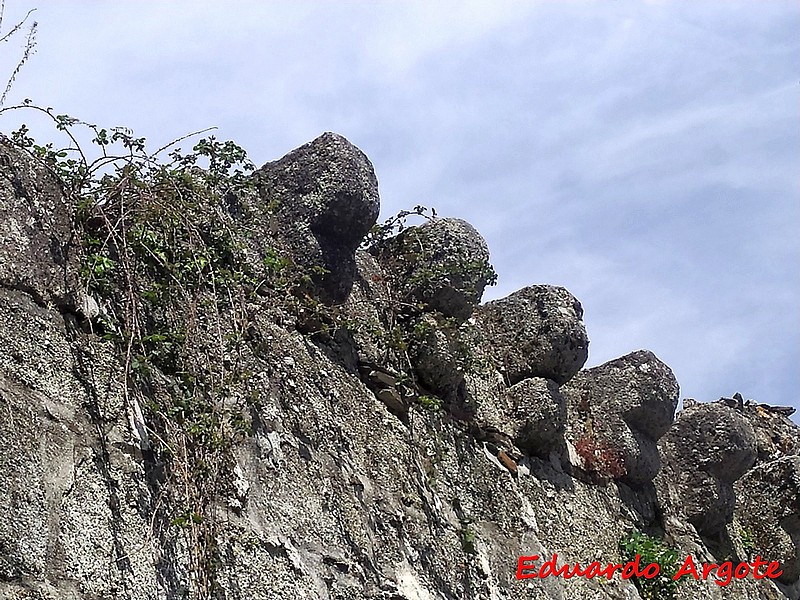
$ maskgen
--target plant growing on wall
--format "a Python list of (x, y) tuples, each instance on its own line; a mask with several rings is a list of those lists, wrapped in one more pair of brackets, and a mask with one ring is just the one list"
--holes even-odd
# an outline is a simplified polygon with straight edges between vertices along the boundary
[(637, 554), (641, 557), (639, 562), (644, 565), (651, 564), (657, 564), (659, 568), (659, 574), (653, 578), (635, 577), (634, 582), (644, 600), (674, 600), (679, 581), (673, 580), (680, 566), (679, 556), (677, 551), (667, 546), (660, 540), (639, 531), (633, 531), (620, 540), (619, 547), (623, 560), (630, 561), (634, 560)]

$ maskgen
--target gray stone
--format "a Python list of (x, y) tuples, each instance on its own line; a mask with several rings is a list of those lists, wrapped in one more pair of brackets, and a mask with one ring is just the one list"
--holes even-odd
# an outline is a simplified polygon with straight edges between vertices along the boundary
[(784, 456), (800, 454), (800, 436), (797, 425), (790, 420), (783, 410), (776, 411), (774, 406), (751, 402), (744, 405), (742, 414), (752, 425), (756, 435), (757, 451), (757, 463), (767, 462)]
[(670, 368), (649, 351), (640, 350), (579, 373), (561, 388), (569, 403), (571, 437), (573, 444), (616, 454), (622, 462), (625, 482), (640, 485), (652, 480), (661, 466), (656, 443), (666, 432), (672, 423), (679, 396), (678, 384)]
[(261, 226), (267, 229), (261, 233), (265, 242), (276, 238), (285, 244), (295, 263), (307, 268), (318, 267), (327, 271), (317, 277), (323, 298), (332, 302), (343, 302), (349, 293), (356, 275), (355, 252), (363, 238), (375, 222), (379, 213), (379, 200), (377, 180), (371, 163), (364, 153), (338, 134), (326, 133), (275, 161), (266, 164), (253, 174), (258, 190), (267, 213)]
[(464, 362), (468, 349), (462, 342), (458, 330), (442, 326), (433, 315), (423, 314), (415, 322), (410, 339), (409, 357), (422, 386), (450, 402), (455, 402), (464, 398), (465, 375)]
[(71, 238), (73, 209), (67, 202), (55, 177), (29, 154), (15, 147), (8, 140), (0, 140), (0, 285), (28, 292), (40, 303), (51, 303), (61, 306), (76, 303), (67, 291), (70, 286), (74, 287), (74, 281), (68, 281), (68, 243)]
[(504, 416), (506, 422), (499, 428), (506, 430), (518, 447), (528, 452), (544, 457), (548, 456), (551, 451), (560, 451), (564, 444), (564, 436), (567, 414), (566, 401), (555, 382), (540, 378), (531, 378), (522, 381), (509, 388), (505, 394), (507, 410)]
[(664, 462), (664, 480), (670, 480), (676, 489), (679, 505), (677, 509), (702, 534), (709, 537), (718, 535), (732, 521), (735, 503), (733, 483), (745, 473), (755, 462), (757, 448), (755, 432), (746, 418), (737, 410), (720, 403), (705, 403), (682, 410), (672, 427), (661, 441), (660, 445)]
[(392, 313), (391, 302), (391, 291), (388, 286), (387, 277), (379, 264), (368, 252), (356, 251), (357, 276), (346, 301), (340, 308), (342, 316), (350, 322), (356, 324), (351, 330), (361, 358), (376, 364), (388, 364), (392, 356), (389, 340), (389, 317)]
[(390, 278), (398, 301), (408, 304), (422, 304), (425, 310), (439, 312), (460, 322), (468, 318), (479, 301), (487, 284), (494, 277), (489, 261), (489, 253), (484, 239), (471, 225), (461, 219), (436, 218), (418, 227), (411, 227), (382, 243), (373, 251)]
[(794, 455), (780, 458), (757, 466), (749, 471), (735, 483), (737, 501), (736, 514), (754, 547), (759, 549), (762, 555), (780, 563), (783, 573), (779, 580), (786, 584), (792, 584), (800, 580), (800, 456)]
[(476, 310), (475, 315), (477, 326), (484, 331), (496, 364), (510, 386), (529, 377), (547, 378), (563, 384), (579, 371), (588, 357), (588, 340), (582, 319), (583, 310), (579, 302), (564, 288), (545, 285), (538, 285), (524, 288), (502, 299), (486, 303)]

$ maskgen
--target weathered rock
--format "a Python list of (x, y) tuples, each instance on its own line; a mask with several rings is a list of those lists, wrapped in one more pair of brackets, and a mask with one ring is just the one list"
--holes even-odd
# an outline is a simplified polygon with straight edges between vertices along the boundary
[(465, 380), (464, 365), (469, 349), (463, 342), (458, 329), (444, 326), (431, 314), (422, 314), (415, 323), (410, 333), (409, 357), (422, 385), (451, 403), (465, 399)]
[(546, 458), (552, 450), (560, 451), (564, 444), (564, 436), (567, 414), (566, 401), (555, 382), (540, 378), (528, 378), (509, 388), (505, 394), (505, 409), (502, 413), (503, 422), (498, 427), (509, 434), (519, 448)]
[[(357, 344), (360, 355), (347, 361), (329, 346), (332, 336), (301, 334), (276, 296), (241, 293), (241, 301), (204, 304), (162, 308), (178, 326), (193, 318), (199, 324), (192, 338), (208, 356), (219, 356), (219, 387), (213, 387), (211, 420), (226, 413), (244, 420), (243, 427), (208, 429), (186, 406), (165, 404), (168, 384), (176, 384), (150, 364), (148, 386), (128, 388), (127, 351), (75, 325), (75, 319), (47, 302), (61, 293), (43, 278), (5, 267), (9, 260), (37, 260), (11, 244), (0, 245), (3, 282), (0, 294), (0, 596), (4, 600), (176, 600), (180, 598), (372, 600), (478, 599), (607, 600), (639, 598), (633, 583), (624, 579), (547, 577), (520, 581), (515, 578), (518, 556), (558, 554), (559, 564), (620, 562), (619, 540), (633, 528), (694, 529), (679, 520), (677, 528), (645, 506), (646, 495), (623, 485), (574, 477), (546, 449), (559, 442), (564, 407), (555, 383), (526, 373), (510, 390), (488, 358), (493, 348), (472, 324), (431, 312), (423, 316), (419, 340), (429, 340), (430, 361), (391, 337), (399, 323), (384, 270), (372, 259), (361, 254), (357, 278), (342, 312), (365, 329)], [(622, 360), (616, 374), (601, 372), (585, 389), (627, 400), (615, 409), (635, 440), (661, 431), (670, 394), (667, 371), (659, 374), (654, 357)], [(446, 389), (459, 388), (464, 358), (473, 364), (464, 374), (468, 400), (495, 417), (527, 453), (512, 453), (498, 443), (506, 434), (438, 410), (398, 404), (397, 394), (419, 372)], [(678, 600), (736, 600), (777, 597), (773, 582), (746, 579), (721, 588), (710, 580), (681, 585)], [(270, 244), (266, 230), (248, 226), (235, 233), (249, 249)], [(307, 248), (298, 241), (295, 257), (319, 244), (308, 213), (298, 208), (300, 227), (313, 238)], [(675, 537), (680, 554), (709, 552), (699, 539)], [(761, 474), (748, 487), (755, 507), (773, 479)], [(311, 178), (307, 193), (286, 194), (287, 202), (305, 203), (322, 184)], [(195, 487), (187, 475), (212, 472), (209, 488)], [(152, 434), (149, 448), (138, 433), (143, 413)], [(75, 305), (87, 318), (102, 308), (88, 301)], [(406, 335), (414, 333), (416, 315), (403, 315)], [(194, 445), (163, 445), (155, 433)], [(299, 172), (286, 162), (287, 181), (299, 181)], [(165, 435), (185, 425), (190, 436), (173, 438)], [(49, 268), (57, 255), (44, 252), (40, 257)], [(194, 511), (199, 500), (210, 501), (202, 515)], [(581, 322), (575, 308), (563, 324)], [(774, 499), (775, 506), (795, 499), (787, 494)], [(32, 201), (57, 202), (45, 193)], [(556, 335), (539, 329), (530, 337)], [(211, 343), (225, 351), (210, 354)], [(213, 579), (213, 590), (199, 585)], [(320, 164), (321, 178), (331, 174)]]
[(563, 384), (579, 371), (588, 357), (588, 340), (582, 319), (583, 310), (579, 302), (564, 288), (545, 285), (525, 287), (503, 299), (490, 302), (478, 308), (475, 314), (477, 326), (484, 331), (496, 363), (510, 386), (529, 377), (547, 378)]
[(373, 251), (390, 277), (398, 300), (405, 303), (420, 303), (428, 310), (437, 311), (460, 322), (468, 318), (479, 301), (487, 284), (494, 277), (489, 261), (489, 253), (484, 239), (471, 225), (460, 219), (444, 218), (432, 220), (418, 227), (411, 227), (380, 245)]
[(756, 457), (756, 437), (753, 428), (739, 411), (719, 403), (695, 404), (682, 411), (660, 444), (664, 461), (664, 481), (669, 481), (676, 487), (680, 505), (677, 510), (704, 535), (711, 537), (719, 534), (732, 519), (735, 503), (733, 483), (753, 465)]
[(357, 325), (351, 330), (361, 358), (377, 364), (387, 364), (391, 362), (391, 348), (389, 315), (391, 315), (391, 295), (386, 276), (381, 267), (371, 255), (362, 251), (356, 251), (357, 275), (349, 295), (341, 308), (342, 317)]
[(568, 400), (572, 442), (592, 449), (596, 447), (619, 455), (625, 475), (623, 479), (629, 483), (640, 484), (651, 481), (659, 470), (660, 462), (656, 442), (670, 428), (678, 400), (679, 388), (671, 369), (650, 352), (641, 350), (580, 372), (561, 389)]
[(783, 457), (760, 465), (750, 470), (735, 483), (737, 501), (736, 514), (749, 536), (749, 542), (765, 556), (780, 562), (783, 572), (780, 581), (786, 584), (792, 584), (800, 579), (800, 455)]
[(800, 596), (800, 428), (787, 418), (785, 410), (747, 400), (741, 410), (742, 416), (750, 422), (755, 432), (757, 453), (755, 466), (734, 483), (736, 498), (735, 514), (741, 526), (741, 533), (749, 547), (750, 552), (757, 550), (763, 555), (780, 562), (784, 573), (778, 580), (790, 588), (784, 591), (789, 597)]
[[(82, 337), (74, 342), (61, 313), (37, 305), (26, 292), (0, 290), (0, 312), (5, 320), (0, 332), (0, 512), (0, 598), (86, 600), (99, 597), (133, 598), (124, 589), (136, 589), (135, 598), (165, 597), (186, 573), (181, 565), (168, 566), (158, 544), (168, 545), (168, 539), (154, 540), (152, 517), (145, 516), (157, 500), (148, 485), (147, 466), (139, 449), (135, 447), (118, 375), (120, 367), (107, 344)], [(172, 576), (166, 574), (171, 568), (177, 569)]]
[(66, 305), (74, 302), (67, 290), (73, 282), (68, 280), (68, 243), (71, 239), (73, 211), (68, 205), (57, 180), (47, 169), (28, 154), (16, 148), (6, 140), (0, 139), (0, 286), (26, 291), (39, 302)]
[(326, 133), (275, 161), (265, 164), (254, 175), (259, 194), (275, 219), (264, 224), (277, 230), (262, 232), (265, 242), (277, 238), (286, 245), (295, 263), (307, 268), (318, 267), (329, 272), (317, 275), (323, 298), (332, 302), (343, 302), (349, 293), (356, 274), (355, 251), (363, 238), (375, 222), (379, 213), (378, 185), (372, 165), (366, 155), (341, 136), (333, 133)]
[(766, 462), (785, 456), (800, 454), (800, 434), (797, 427), (782, 410), (776, 411), (771, 406), (748, 401), (743, 406), (742, 415), (749, 420), (755, 431), (757, 447), (757, 463)]

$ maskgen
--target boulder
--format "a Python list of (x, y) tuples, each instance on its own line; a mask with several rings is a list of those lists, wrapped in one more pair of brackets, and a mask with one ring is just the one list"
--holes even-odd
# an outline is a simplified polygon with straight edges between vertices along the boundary
[(431, 220), (421, 226), (408, 228), (396, 236), (377, 245), (372, 251), (389, 275), (398, 300), (406, 304), (421, 304), (426, 311), (436, 311), (459, 322), (464, 322), (469, 317), (480, 300), (486, 285), (494, 279), (494, 272), (489, 263), (489, 254), (484, 238), (468, 223), (460, 219), (444, 218)]
[(334, 303), (343, 302), (349, 293), (356, 274), (355, 252), (363, 238), (375, 222), (379, 213), (378, 183), (372, 165), (367, 156), (343, 137), (334, 133), (326, 133), (277, 160), (266, 164), (253, 174), (265, 213), (263, 242), (269, 243), (276, 238), (284, 245), (295, 263), (313, 271), (323, 300)]
[(552, 450), (560, 450), (564, 443), (564, 434), (567, 414), (566, 401), (554, 381), (541, 378), (528, 378), (509, 388), (504, 396), (502, 416), (504, 422), (497, 427), (507, 433), (519, 448), (542, 457), (547, 457)]
[(588, 340), (582, 319), (583, 311), (579, 301), (565, 288), (546, 285), (537, 285), (524, 288), (502, 299), (489, 302), (477, 309), (475, 315), (477, 326), (483, 330), (489, 344), (497, 368), (503, 373), (508, 384), (513, 385), (527, 378), (536, 377), (551, 379), (559, 384), (565, 383), (580, 370), (588, 356)]
[(670, 368), (649, 351), (640, 350), (579, 373), (561, 388), (568, 400), (572, 440), (589, 448), (612, 452), (620, 458), (624, 481), (634, 484), (642, 484), (652, 480), (661, 466), (656, 443), (669, 429), (677, 406), (679, 391), (677, 382)]
[(660, 446), (664, 461), (665, 481), (670, 481), (675, 487), (679, 505), (676, 509), (703, 535), (710, 537), (718, 535), (732, 521), (735, 503), (733, 484), (754, 464), (757, 448), (756, 436), (752, 426), (740, 411), (720, 403), (705, 403), (695, 405), (681, 411), (673, 426), (661, 441)]

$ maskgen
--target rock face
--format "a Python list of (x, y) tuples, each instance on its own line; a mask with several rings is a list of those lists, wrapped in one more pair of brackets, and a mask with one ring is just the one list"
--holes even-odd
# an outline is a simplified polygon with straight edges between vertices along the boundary
[(480, 307), (476, 314), (476, 320), (490, 342), (495, 360), (510, 386), (530, 377), (549, 378), (562, 385), (579, 371), (588, 357), (588, 340), (582, 320), (583, 312), (581, 305), (566, 289), (553, 286), (539, 285), (525, 288), (503, 299), (490, 302)]
[(554, 381), (540, 378), (529, 378), (509, 387), (505, 395), (508, 408), (504, 413), (505, 423), (501, 424), (501, 428), (509, 433), (517, 446), (530, 453), (546, 458), (552, 450), (562, 448), (564, 441), (564, 435), (567, 418), (567, 402)]
[(41, 303), (51, 302), (61, 304), (68, 300), (68, 288), (73, 282), (68, 281), (68, 245), (72, 232), (72, 212), (66, 203), (57, 180), (44, 169), (36, 166), (26, 154), (6, 141), (0, 140), (0, 257), (0, 285), (25, 291)]
[(767, 556), (780, 562), (783, 572), (780, 581), (786, 584), (797, 582), (800, 577), (800, 455), (782, 457), (758, 466), (744, 474), (735, 484), (736, 494), (738, 501), (736, 509), (743, 526), (747, 543), (753, 548), (758, 548)]
[[(537, 285), (479, 307), (478, 302), (491, 273), (485, 243), (469, 225), (454, 219), (437, 220), (387, 241), (370, 254), (355, 249), (377, 216), (377, 187), (367, 157), (338, 135), (326, 134), (255, 173), (257, 197), (241, 197), (242, 209), (225, 223), (257, 263), (277, 250), (286, 253), (286, 269), (317, 266), (315, 286), (287, 293), (284, 271), (274, 282), (231, 278), (219, 297), (203, 287), (184, 304), (154, 304), (144, 315), (159, 325), (126, 351), (114, 293), (91, 300), (106, 310), (101, 324), (86, 297), (80, 302), (80, 271), (70, 226), (73, 211), (46, 170), (25, 153), (0, 143), (0, 442), (0, 595), (3, 600), (281, 600), (285, 598), (394, 600), (467, 599), (646, 599), (641, 582), (618, 577), (516, 578), (519, 556), (558, 557), (558, 565), (625, 562), (619, 543), (633, 529), (650, 532), (684, 556), (715, 562), (760, 554), (785, 566), (781, 581), (738, 579), (723, 587), (708, 580), (678, 584), (675, 599), (799, 598), (798, 517), (800, 435), (788, 418), (764, 405), (712, 403), (686, 408), (672, 423), (679, 389), (670, 369), (649, 352), (639, 351), (582, 372), (588, 346), (580, 304), (563, 288)], [(299, 320), (298, 311), (313, 312), (320, 325), (311, 331)], [(137, 295), (141, 306), (161, 288)]]

